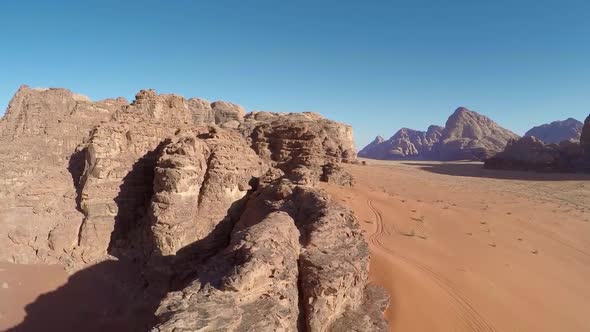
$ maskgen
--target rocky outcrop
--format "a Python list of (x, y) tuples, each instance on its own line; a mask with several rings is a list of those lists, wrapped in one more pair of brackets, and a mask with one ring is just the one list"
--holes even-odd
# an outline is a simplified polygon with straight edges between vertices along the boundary
[(240, 105), (235, 104), (222, 101), (218, 101), (211, 104), (213, 110), (215, 115), (215, 123), (224, 127), (233, 128), (237, 128), (241, 122), (243, 122), (245, 111)]
[(439, 140), (444, 128), (439, 126), (431, 125), (426, 132), (406, 128), (402, 128), (387, 141), (379, 136), (371, 143), (357, 153), (361, 157), (384, 160), (428, 160), (437, 159), (434, 150), (434, 146)]
[(325, 119), (321, 115), (314, 113), (283, 113), (255, 112), (247, 115), (244, 119), (244, 123), (240, 126), (240, 130), (250, 141), (252, 149), (264, 160), (269, 162), (281, 170), (292, 180), (301, 184), (312, 184), (320, 179), (325, 165), (343, 162), (348, 163), (357, 161), (351, 126)]
[(366, 286), (368, 271), (368, 248), (358, 227), (358, 222), (350, 211), (334, 203), (320, 190), (292, 184), (289, 180), (274, 182), (258, 191), (250, 201), (232, 233), (230, 245), (222, 252), (210, 260), (201, 270), (197, 279), (180, 291), (170, 293), (157, 311), (160, 321), (154, 331), (175, 331), (181, 329), (207, 331), (247, 331), (282, 330), (337, 331), (339, 326), (346, 326), (348, 330), (363, 331), (386, 331), (386, 326), (381, 316), (387, 301), (382, 290)]
[(526, 136), (518, 140), (510, 141), (505, 150), (499, 153), (495, 156), (486, 160), (484, 166), (490, 169), (546, 171), (557, 172), (590, 172), (590, 115), (586, 120), (583, 127), (579, 143), (574, 140), (564, 140), (557, 144), (547, 144), (533, 136)]
[(569, 141), (563, 141), (559, 144), (546, 144), (532, 136), (526, 136), (517, 140), (509, 142), (505, 150), (486, 160), (484, 164), (485, 168), (492, 169), (548, 171), (572, 172), (579, 168), (583, 160), (583, 150), (579, 144)]
[(503, 150), (506, 146), (509, 140), (519, 139), (519, 136), (512, 132), (501, 127), (489, 118), (485, 116), (467, 109), (463, 107), (459, 107), (448, 119), (446, 123), (445, 128), (435, 149), (440, 160), (484, 160)]
[(268, 168), (246, 144), (245, 140), (237, 133), (223, 131), (212, 128), (204, 128), (178, 134), (172, 138), (165, 140), (156, 162), (152, 200), (150, 213), (152, 225), (151, 229), (155, 242), (155, 251), (161, 255), (174, 255), (181, 249), (192, 243), (205, 240), (211, 233), (216, 232), (207, 245), (201, 245), (199, 251), (214, 250), (220, 247), (219, 239), (226, 239), (233, 225), (231, 218), (241, 207), (240, 203), (251, 189), (251, 182), (263, 174)]
[[(159, 305), (156, 330), (341, 330), (344, 326), (361, 331), (386, 330), (383, 314), (388, 296), (379, 288), (367, 285), (369, 255), (356, 218), (315, 186), (317, 180), (352, 185), (352, 178), (337, 164), (356, 161), (350, 126), (339, 124), (312, 113), (295, 114), (257, 113), (243, 117), (243, 108), (223, 101), (214, 103), (146, 90), (139, 91), (131, 105), (122, 99), (93, 102), (62, 89), (36, 90), (22, 87), (12, 101), (5, 117), (0, 122), (0, 175), (0, 258), (20, 263), (28, 262), (63, 263), (71, 272), (102, 271), (109, 290), (124, 289), (129, 304), (108, 313), (109, 324), (124, 321), (122, 312), (136, 316), (132, 326), (154, 327), (153, 312)], [(119, 275), (118, 270), (133, 271)]]
[(0, 259), (23, 263), (50, 262), (60, 262), (71, 267), (73, 263), (70, 255), (78, 240), (78, 232), (83, 216), (77, 209), (76, 200), (77, 193), (73, 177), (79, 177), (83, 169), (79, 166), (83, 159), (83, 154), (76, 150), (77, 146), (84, 141), (92, 127), (109, 120), (112, 115), (128, 103), (122, 98), (93, 102), (86, 97), (75, 94), (65, 89), (33, 89), (22, 85), (11, 100), (4, 116), (0, 122), (0, 245)]
[(547, 144), (555, 143), (556, 144), (566, 140), (579, 141), (583, 125), (583, 123), (573, 118), (569, 118), (562, 121), (556, 121), (538, 126), (534, 127), (526, 132), (524, 136), (532, 136)]

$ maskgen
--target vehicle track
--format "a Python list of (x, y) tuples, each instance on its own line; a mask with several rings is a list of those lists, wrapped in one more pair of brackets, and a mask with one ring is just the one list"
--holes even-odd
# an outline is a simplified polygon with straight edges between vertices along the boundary
[[(407, 265), (420, 271), (426, 275), (440, 288), (448, 295), (467, 327), (473, 331), (482, 332), (492, 332), (496, 331), (493, 325), (486, 320), (469, 302), (456, 288), (451, 282), (425, 265), (415, 262), (400, 255), (385, 247), (379, 238), (383, 233), (383, 218), (381, 212), (373, 206), (373, 200), (367, 199), (367, 205), (375, 216), (376, 226), (375, 232), (369, 236), (371, 243), (381, 250), (399, 259)], [(393, 227), (397, 234), (397, 229)]]

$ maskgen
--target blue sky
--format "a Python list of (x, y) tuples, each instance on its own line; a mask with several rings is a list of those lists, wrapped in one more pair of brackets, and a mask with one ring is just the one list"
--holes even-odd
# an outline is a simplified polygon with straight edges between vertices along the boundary
[(65, 87), (94, 99), (121, 96), (131, 99), (139, 89), (146, 88), (215, 100), (222, 99), (242, 104), (249, 110), (296, 111), (317, 111), (328, 117), (354, 125), (359, 149), (379, 134), (389, 138), (400, 126), (424, 130), (429, 124), (443, 124), (455, 107), (464, 106), (489, 116), (502, 125), (521, 134), (534, 125), (570, 117), (582, 120), (590, 113), (590, 1), (499, 0), (494, 1), (197, 1), (33, 1), (1, 1), (0, 9), (0, 113), (20, 84), (41, 87)]

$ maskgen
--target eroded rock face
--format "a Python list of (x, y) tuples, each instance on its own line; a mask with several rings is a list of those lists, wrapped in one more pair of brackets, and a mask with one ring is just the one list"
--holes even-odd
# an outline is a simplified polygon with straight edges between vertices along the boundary
[[(133, 103), (116, 113), (112, 121), (97, 127), (92, 133), (86, 149), (86, 170), (82, 179), (81, 208), (86, 216), (80, 231), (81, 256), (86, 262), (98, 259), (108, 252), (115, 255), (130, 255), (149, 256), (152, 249), (163, 255), (175, 254), (180, 248), (203, 237), (219, 224), (223, 225), (230, 206), (241, 198), (249, 188), (248, 180), (259, 175), (262, 162), (248, 147), (245, 140), (236, 132), (232, 133), (213, 128), (197, 129), (176, 141), (165, 139), (183, 131), (189, 131), (202, 123), (194, 123), (195, 114), (207, 119), (210, 115), (205, 103), (200, 102), (198, 107), (192, 107), (196, 99), (187, 100), (175, 95), (158, 95), (152, 90), (141, 90)], [(149, 224), (153, 224), (154, 239), (145, 234)], [(186, 218), (196, 218), (183, 224), (179, 219), (183, 213), (187, 213)], [(187, 227), (200, 226), (191, 232), (185, 232)], [(197, 202), (190, 201), (197, 196)]]
[(76, 150), (93, 127), (109, 119), (119, 109), (128, 103), (122, 98), (93, 102), (86, 97), (75, 94), (65, 89), (33, 89), (23, 85), (12, 99), (0, 124), (0, 242), (0, 259), (21, 263), (60, 262), (67, 266), (75, 264), (69, 255), (78, 242), (78, 232), (83, 216), (77, 209), (75, 180), (82, 172), (83, 154)]
[(314, 186), (317, 180), (352, 185), (352, 178), (337, 165), (341, 162), (356, 162), (351, 128), (311, 113), (297, 114), (255, 113), (243, 119), (243, 108), (223, 101), (211, 104), (201, 99), (187, 99), (174, 95), (159, 95), (153, 90), (141, 90), (131, 104), (122, 99), (94, 102), (62, 89), (35, 90), (22, 87), (12, 101), (6, 116), (0, 122), (0, 172), (4, 186), (0, 187), (0, 258), (20, 262), (60, 262), (88, 278), (98, 272), (109, 290), (125, 289), (126, 303), (110, 311), (104, 326), (115, 326), (134, 317), (133, 325), (143, 330), (154, 325), (153, 309), (159, 305), (157, 330), (278, 330), (339, 331), (345, 326), (360, 331), (386, 330), (383, 314), (388, 296), (379, 288), (367, 286), (369, 255), (355, 216)]
[(215, 123), (224, 127), (233, 128), (237, 128), (244, 119), (245, 111), (240, 105), (222, 101), (217, 101), (211, 104), (211, 106), (214, 111), (215, 117)]
[(255, 112), (247, 115), (244, 122), (240, 127), (240, 131), (250, 140), (252, 149), (264, 160), (268, 161), (281, 170), (295, 182), (303, 184), (311, 184), (318, 181), (322, 174), (324, 166), (330, 163), (351, 162), (356, 162), (356, 155), (351, 127), (340, 123), (325, 119), (318, 114), (312, 113), (285, 113)]
[(387, 141), (379, 136), (371, 143), (357, 153), (361, 157), (384, 160), (427, 160), (436, 159), (434, 152), (434, 146), (439, 140), (444, 128), (439, 126), (431, 125), (426, 132), (406, 128), (402, 128)]
[[(154, 193), (151, 205), (152, 232), (155, 240), (155, 250), (161, 255), (174, 255), (180, 249), (197, 241), (202, 241), (215, 230), (217, 236), (209, 240), (208, 248), (214, 249), (218, 247), (219, 238), (225, 239), (233, 226), (230, 219), (232, 214), (240, 209), (242, 200), (251, 188), (251, 184), (268, 168), (252, 150), (247, 147), (245, 140), (237, 133), (210, 128), (179, 134), (165, 141), (156, 163), (154, 182)], [(206, 250), (203, 245), (199, 250)]]
[(448, 119), (447, 121), (439, 143), (436, 148), (440, 160), (484, 160), (503, 150), (506, 146), (509, 140), (515, 140), (520, 137), (512, 132), (499, 126), (499, 125), (487, 117), (478, 113), (469, 110), (463, 107), (459, 107)]
[(547, 144), (551, 144), (552, 143), (557, 144), (563, 141), (579, 141), (583, 125), (583, 123), (573, 118), (569, 118), (562, 121), (556, 121), (538, 126), (534, 127), (526, 132), (524, 136), (532, 136)]
[(295, 185), (286, 179), (261, 188), (251, 199), (232, 233), (230, 246), (220, 254), (210, 260), (201, 271), (198, 278), (183, 290), (169, 294), (158, 311), (161, 321), (154, 331), (172, 331), (179, 329), (210, 331), (218, 330), (237, 331), (281, 330), (338, 331), (337, 327), (346, 325), (348, 330), (367, 331), (377, 331), (387, 329), (381, 314), (387, 304), (387, 297), (382, 290), (366, 286), (369, 259), (367, 245), (364, 241), (356, 220), (350, 211), (334, 203), (320, 190), (309, 187)]

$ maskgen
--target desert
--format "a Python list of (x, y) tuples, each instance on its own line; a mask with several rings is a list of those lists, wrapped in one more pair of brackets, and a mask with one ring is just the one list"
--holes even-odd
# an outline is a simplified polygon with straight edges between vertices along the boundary
[(370, 248), (372, 261), (369, 278), (389, 291), (391, 302), (385, 314), (393, 331), (584, 331), (590, 327), (585, 311), (590, 291), (585, 279), (590, 272), (590, 246), (588, 242), (590, 213), (590, 174), (547, 174), (483, 169), (482, 164), (475, 162), (453, 162), (381, 161), (367, 160), (368, 166), (346, 165), (357, 181), (354, 189), (330, 185), (324, 185), (331, 194), (351, 208), (359, 218)]
[(585, 332), (590, 331), (590, 83), (590, 1), (333, 1), (116, 1), (0, 1), (0, 332)]

